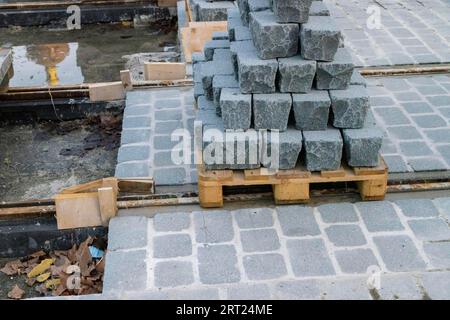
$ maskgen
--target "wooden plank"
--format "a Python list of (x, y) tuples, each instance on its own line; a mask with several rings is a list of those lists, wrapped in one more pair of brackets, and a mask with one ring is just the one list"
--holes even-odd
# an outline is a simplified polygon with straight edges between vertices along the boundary
[(91, 6), (108, 5), (135, 4), (153, 4), (153, 0), (73, 0), (71, 1), (44, 1), (26, 2), (8, 3), (4, 4), (0, 4), (0, 10), (8, 10), (31, 9), (47, 9), (56, 8), (67, 7), (71, 5), (80, 5), (78, 6), (87, 5)]
[(158, 6), (161, 7), (177, 7), (177, 1), (179, 0), (158, 0)]
[(181, 80), (186, 78), (186, 67), (184, 63), (160, 62), (146, 62), (144, 65), (144, 75), (146, 80)]
[(194, 21), (192, 12), (190, 4), (190, 1), (188, 0), (184, 0), (185, 2), (185, 6), (188, 19), (189, 22)]
[(125, 90), (123, 86), (122, 82), (112, 82), (108, 83), (104, 83), (92, 84), (89, 87), (89, 97), (92, 102), (104, 101), (123, 100), (125, 97)]
[(380, 164), (376, 167), (366, 167), (368, 168), (361, 167), (357, 167), (353, 168), (355, 174), (359, 176), (364, 175), (374, 175), (383, 174), (388, 172), (388, 168), (383, 158), (381, 156), (380, 159)]
[(138, 179), (135, 178), (131, 179), (119, 179), (118, 183), (119, 191), (122, 192), (126, 193), (145, 194), (153, 194), (154, 192), (154, 183), (153, 179), (147, 178), (149, 179), (142, 178), (144, 179)]
[(120, 76), (122, 84), (126, 91), (129, 91), (133, 89), (132, 79), (130, 70), (121, 70), (120, 72)]
[(102, 226), (103, 222), (101, 216), (99, 201), (97, 192), (91, 193), (67, 194), (59, 194), (55, 196), (55, 202), (57, 223), (58, 229), (68, 229), (86, 227)]
[(340, 177), (344, 177), (346, 174), (345, 170), (341, 167), (341, 168), (337, 170), (327, 171), (321, 171), (321, 176), (325, 178), (331, 178)]
[(100, 214), (103, 226), (108, 226), (110, 219), (116, 216), (118, 211), (117, 202), (117, 195), (115, 190), (111, 187), (107, 187), (103, 188), (98, 188), (98, 198), (99, 202)]

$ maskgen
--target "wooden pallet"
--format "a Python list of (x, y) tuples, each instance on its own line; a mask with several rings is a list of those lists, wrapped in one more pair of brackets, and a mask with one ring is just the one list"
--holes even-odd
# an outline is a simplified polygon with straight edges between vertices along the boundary
[(275, 202), (277, 204), (282, 204), (305, 203), (310, 199), (310, 184), (325, 183), (352, 182), (356, 182), (362, 199), (365, 200), (380, 200), (384, 199), (387, 189), (388, 168), (382, 157), (379, 166), (372, 168), (351, 168), (343, 163), (341, 169), (334, 171), (311, 172), (300, 166), (292, 170), (281, 170), (277, 172), (269, 172), (265, 169), (249, 170), (225, 170), (211, 171), (205, 170), (203, 166), (199, 166), (198, 171), (198, 179), (199, 197), (201, 206), (205, 208), (217, 208), (223, 206), (223, 186), (241, 186), (272, 185)]

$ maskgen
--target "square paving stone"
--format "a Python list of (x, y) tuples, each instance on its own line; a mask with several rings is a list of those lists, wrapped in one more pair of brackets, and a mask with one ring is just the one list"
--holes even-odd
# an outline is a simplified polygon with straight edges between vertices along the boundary
[(450, 271), (444, 271), (442, 272), (430, 272), (422, 274), (422, 283), (425, 290), (430, 298), (434, 300), (448, 300), (450, 296)]
[(241, 231), (240, 235), (242, 247), (244, 252), (261, 252), (278, 250), (280, 248), (280, 244), (278, 235), (275, 229), (258, 229), (260, 230), (255, 230)]
[(420, 142), (416, 141), (414, 142), (400, 142), (399, 145), (403, 155), (407, 157), (413, 157), (424, 156), (433, 155), (433, 152), (425, 142)]
[(277, 81), (280, 92), (285, 93), (307, 93), (311, 91), (316, 72), (316, 61), (305, 60), (299, 55), (291, 57), (278, 59), (279, 66), (278, 71), (278, 79)]
[(120, 251), (108, 251), (105, 262), (108, 262), (108, 267), (105, 269), (103, 293), (110, 292), (117, 292), (135, 290), (142, 290), (146, 289), (147, 277), (147, 266), (146, 262), (147, 254), (146, 250), (139, 250), (135, 251), (126, 252)]
[(320, 281), (320, 286), (322, 293), (323, 299), (328, 300), (370, 300), (371, 298), (369, 291), (367, 287), (367, 277), (360, 277), (356, 278), (333, 280), (335, 279), (328, 280), (328, 279)]
[(199, 243), (216, 243), (232, 241), (234, 237), (234, 233), (232, 223), (232, 217), (230, 213), (226, 211), (210, 211), (206, 212), (194, 212), (194, 222), (196, 237), (196, 241)]
[(190, 236), (187, 234), (172, 234), (168, 235), (164, 235), (153, 237), (153, 258), (168, 258), (181, 257), (188, 256), (192, 254), (192, 242)]
[(321, 0), (316, 0), (318, 1), (312, 1), (312, 3), (309, 14), (311, 16), (330, 16), (330, 12), (325, 3)]
[(189, 228), (190, 224), (190, 215), (187, 213), (182, 212), (178, 213), (161, 213), (154, 216), (153, 221), (153, 226), (155, 230), (159, 232), (180, 231)]
[(141, 144), (143, 145), (125, 145), (120, 147), (118, 152), (117, 161), (119, 163), (131, 161), (148, 160), (150, 157), (150, 145), (146, 144)]
[(216, 288), (209, 288), (191, 289), (182, 288), (178, 289), (174, 289), (166, 290), (170, 296), (163, 300), (219, 300), (219, 290)]
[(233, 215), (240, 229), (251, 229), (271, 227), (273, 226), (273, 210), (268, 208), (262, 208), (258, 209), (242, 209), (233, 211)]
[(447, 223), (443, 220), (439, 218), (433, 218), (429, 219), (411, 220), (407, 222), (417, 238), (421, 240), (428, 241), (437, 241), (450, 240), (450, 229)]
[(397, 126), (395, 127), (388, 127), (387, 129), (390, 134), (400, 140), (413, 140), (422, 139), (422, 135), (420, 133), (415, 127), (411, 126)]
[(241, 278), (240, 273), (237, 267), (237, 260), (236, 251), (233, 245), (215, 245), (211, 246), (199, 247), (198, 252), (199, 272), (200, 280), (203, 284), (211, 284), (232, 283), (239, 282), (240, 278)]
[(188, 285), (194, 282), (193, 270), (191, 262), (183, 261), (177, 261), (164, 261), (156, 263), (154, 269), (154, 275), (155, 287), (175, 287), (179, 286)]
[(274, 93), (276, 89), (276, 78), (278, 67), (278, 63), (276, 59), (262, 60), (258, 57), (256, 53), (252, 51), (240, 51), (238, 55), (239, 80), (240, 88), (242, 93)]
[(439, 214), (439, 212), (431, 200), (427, 199), (408, 199), (406, 200), (398, 200), (395, 202), (400, 208), (405, 216), (410, 217), (437, 217)]
[(424, 128), (434, 128), (447, 127), (447, 122), (441, 117), (437, 115), (419, 115), (415, 116), (412, 116), (413, 120), (419, 127)]
[(440, 211), (441, 215), (448, 221), (446, 222), (450, 222), (450, 197), (445, 197), (447, 198), (438, 198), (433, 200), (433, 201), (436, 206)]
[(388, 107), (386, 108), (375, 108), (375, 112), (382, 118), (384, 123), (389, 126), (402, 125), (407, 125), (411, 123), (410, 121), (399, 107)]
[(343, 148), (343, 140), (339, 130), (330, 127), (325, 131), (303, 131), (303, 136), (306, 167), (308, 171), (319, 171), (336, 170), (340, 168), (341, 164)]
[(294, 0), (272, 0), (273, 6), (273, 10), (276, 16), (278, 22), (283, 23), (293, 22), (301, 24), (307, 22), (309, 18), (309, 14), (312, 4), (312, 0), (306, 0), (302, 1)]
[(334, 204), (328, 204), (319, 206), (318, 209), (321, 215), (322, 219), (325, 223), (335, 223), (354, 222), (358, 222), (359, 220), (358, 216), (353, 205), (349, 203), (338, 203)]
[(351, 56), (347, 49), (343, 48), (339, 48), (332, 62), (318, 62), (317, 65), (316, 84), (316, 88), (320, 90), (343, 90), (348, 88), (350, 84), (354, 69), (353, 61)]
[(439, 159), (429, 157), (432, 155), (426, 157), (420, 158), (416, 158), (408, 159), (408, 163), (412, 168), (415, 172), (428, 171), (440, 171), (447, 170), (448, 166)]
[(366, 274), (369, 267), (378, 266), (378, 262), (371, 249), (353, 249), (351, 250), (344, 250), (336, 251), (335, 255), (341, 269), (344, 273), (355, 274)]
[(127, 162), (121, 163), (116, 166), (115, 175), (115, 177), (122, 178), (146, 178), (151, 176), (151, 174), (150, 165), (148, 161), (135, 161), (131, 162)]
[(290, 237), (315, 236), (320, 234), (320, 230), (315, 218), (312, 208), (301, 206), (284, 206), (277, 208), (278, 216), (279, 221), (284, 235)]
[(286, 131), (282, 132), (262, 132), (261, 135), (263, 149), (261, 155), (261, 163), (265, 168), (269, 168), (273, 170), (287, 170), (295, 168), (303, 145), (303, 137), (301, 131), (290, 128)]
[(109, 229), (108, 250), (112, 251), (117, 250), (139, 248), (147, 247), (148, 219), (144, 217), (137, 217), (131, 216), (129, 217), (116, 217), (112, 219), (109, 224)]
[(295, 125), (296, 129), (309, 131), (322, 130), (326, 130), (328, 124), (331, 102), (328, 92), (324, 91), (314, 90), (306, 94), (292, 94), (293, 102), (293, 108), (295, 120)]
[(252, 95), (246, 94), (241, 94), (240, 89), (225, 88), (221, 90), (220, 103), (221, 114), (222, 116), (224, 128), (226, 130), (247, 130), (251, 127), (252, 111)]
[(351, 86), (345, 90), (331, 90), (330, 94), (332, 109), (332, 122), (334, 127), (352, 129), (363, 128), (369, 108), (369, 98), (367, 90), (364, 86)]
[(294, 281), (286, 281), (276, 284), (274, 291), (274, 295), (277, 299), (284, 300), (321, 300), (321, 292), (319, 288), (317, 280), (304, 280)]
[(306, 239), (304, 240), (288, 240), (287, 244), (291, 265), (294, 273), (296, 277), (322, 276), (335, 274), (335, 272), (326, 248), (322, 239)]
[(230, 300), (267, 300), (271, 299), (271, 296), (269, 288), (266, 284), (242, 284), (227, 288), (227, 299)]
[(358, 225), (332, 225), (334, 226), (326, 227), (325, 231), (329, 239), (334, 245), (338, 247), (342, 247), (361, 246), (366, 244), (367, 242), (361, 229)]
[(423, 102), (413, 102), (401, 103), (401, 105), (405, 111), (409, 113), (410, 114), (415, 114), (430, 113), (434, 112), (430, 105), (426, 102), (422, 101)]
[(346, 129), (342, 130), (342, 134), (344, 142), (346, 157), (348, 165), (355, 167), (376, 167), (379, 163), (379, 156), (382, 145), (383, 137), (383, 132), (379, 129), (375, 127), (368, 127), (361, 129)]
[(377, 292), (379, 293), (381, 299), (386, 300), (423, 300), (423, 295), (419, 287), (417, 286), (416, 281), (413, 276), (409, 275), (386, 275), (382, 274), (380, 283), (381, 287)]
[(253, 94), (253, 114), (254, 128), (257, 130), (273, 130), (286, 131), (290, 113), (292, 106), (292, 96), (289, 94)]
[(384, 202), (361, 202), (356, 204), (356, 205), (360, 212), (362, 218), (369, 232), (392, 231), (396, 231), (403, 230), (404, 228), (394, 208), (391, 203), (382, 201)]
[(154, 179), (158, 185), (177, 185), (184, 184), (186, 180), (186, 169), (182, 167), (177, 167), (175, 168), (164, 168), (154, 169), (153, 175)]
[(433, 242), (431, 243), (424, 243), (423, 247), (426, 254), (430, 260), (433, 266), (437, 268), (450, 268), (450, 242)]
[(302, 58), (319, 61), (332, 61), (337, 51), (340, 42), (341, 34), (339, 29), (332, 18), (327, 16), (311, 16), (308, 22), (301, 25), (300, 36), (300, 45)]
[(436, 129), (424, 130), (424, 132), (429, 139), (436, 143), (446, 143), (449, 141), (450, 133), (450, 129), (446, 128), (441, 128), (443, 129)]
[(149, 143), (151, 135), (152, 134), (151, 129), (147, 128), (145, 129), (126, 129), (122, 131), (121, 138), (121, 145), (137, 143)]
[(283, 257), (281, 254), (260, 254), (256, 255), (250, 255), (244, 256), (243, 260), (244, 268), (248, 278), (251, 280), (261, 280), (276, 279), (281, 277), (287, 274), (287, 271)]
[(373, 238), (384, 263), (389, 271), (397, 272), (425, 270), (426, 266), (423, 260), (413, 242), (408, 236), (400, 235), (395, 236), (377, 236)]

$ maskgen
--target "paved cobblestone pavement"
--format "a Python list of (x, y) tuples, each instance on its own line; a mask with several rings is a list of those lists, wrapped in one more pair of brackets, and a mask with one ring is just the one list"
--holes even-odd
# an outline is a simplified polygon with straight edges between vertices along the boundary
[[(344, 33), (346, 47), (350, 49), (353, 54), (355, 62), (358, 66), (375, 66), (450, 62), (450, 8), (448, 0), (324, 0), (328, 6), (332, 15)], [(379, 28), (373, 28), (376, 16), (378, 11), (380, 15), (380, 23)]]
[[(300, 206), (283, 206), (274, 208), (206, 211), (157, 214), (152, 220), (142, 217), (118, 217), (111, 220), (109, 236), (110, 246), (107, 255), (103, 297), (122, 299), (366, 299), (450, 299), (450, 198), (416, 199), (377, 202), (328, 204), (316, 207)], [(375, 282), (377, 290), (369, 290), (367, 283), (369, 278)], [(370, 276), (372, 271), (381, 273), (380, 278)]]

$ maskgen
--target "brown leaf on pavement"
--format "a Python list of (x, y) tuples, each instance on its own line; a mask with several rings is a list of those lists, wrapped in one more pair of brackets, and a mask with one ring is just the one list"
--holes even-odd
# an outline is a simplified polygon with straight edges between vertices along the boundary
[(4, 273), (9, 276), (11, 276), (19, 274), (19, 270), (24, 267), (23, 263), (19, 260), (15, 260), (7, 263), (6, 264), (0, 271)]
[(25, 291), (20, 288), (19, 288), (16, 284), (10, 292), (8, 292), (8, 298), (17, 300), (22, 298), (25, 293)]

